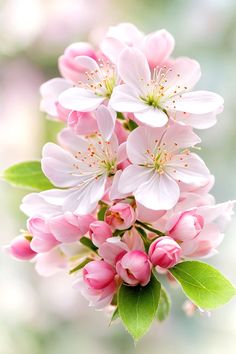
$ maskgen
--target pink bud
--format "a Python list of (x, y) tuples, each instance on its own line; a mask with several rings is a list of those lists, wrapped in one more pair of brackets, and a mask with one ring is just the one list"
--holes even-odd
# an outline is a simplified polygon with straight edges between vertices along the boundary
[(59, 59), (58, 65), (62, 76), (68, 80), (77, 83), (81, 78), (81, 73), (85, 71), (83, 67), (82, 67), (77, 63), (76, 58), (79, 56), (88, 56), (96, 60), (97, 58), (95, 52), (91, 46), (87, 43), (83, 42), (78, 42), (80, 43), (74, 43), (69, 46), (66, 48), (64, 53)]
[(92, 241), (97, 247), (100, 247), (106, 240), (106, 239), (111, 237), (112, 236), (112, 232), (111, 228), (106, 222), (102, 221), (96, 221), (92, 223), (91, 222), (89, 229), (89, 234)]
[(96, 120), (94, 114), (91, 112), (83, 112), (71, 111), (68, 116), (67, 122), (68, 126), (74, 130), (76, 134), (83, 135), (87, 135), (95, 133), (98, 129)]
[(149, 260), (147, 254), (141, 251), (131, 251), (125, 254), (116, 264), (116, 268), (117, 272), (122, 279), (128, 284), (132, 286), (135, 286), (139, 284), (143, 286), (147, 285), (150, 279), (151, 273), (151, 265)]
[(204, 218), (200, 215), (196, 214), (195, 210), (191, 210), (178, 214), (179, 215), (173, 217), (168, 223), (167, 227), (168, 235), (177, 240), (184, 241), (189, 240), (194, 238), (200, 233), (203, 228), (204, 224)]
[(11, 241), (9, 248), (10, 254), (16, 258), (22, 260), (31, 260), (37, 253), (32, 250), (30, 246), (30, 241), (26, 238), (24, 236), (20, 235)]
[(134, 209), (127, 203), (118, 203), (108, 209), (106, 213), (105, 220), (113, 229), (123, 230), (127, 229), (134, 224), (134, 223), (136, 219), (136, 215)]
[(83, 277), (84, 281), (87, 285), (88, 286), (93, 289), (100, 290), (106, 288), (109, 284), (113, 282), (116, 274), (115, 269), (109, 264), (104, 261), (90, 261), (83, 269)]
[(166, 236), (157, 239), (152, 243), (149, 249), (149, 257), (151, 261), (154, 266), (158, 266), (162, 268), (170, 268), (172, 267), (179, 262), (181, 255), (181, 248), (175, 240), (170, 237)]

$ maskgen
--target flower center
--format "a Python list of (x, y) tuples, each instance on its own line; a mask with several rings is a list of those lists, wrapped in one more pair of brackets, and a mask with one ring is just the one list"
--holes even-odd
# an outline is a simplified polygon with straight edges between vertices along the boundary
[(104, 141), (99, 133), (97, 135), (89, 138), (89, 143), (87, 149), (79, 151), (74, 155), (78, 162), (73, 164), (73, 168), (77, 170), (79, 175), (81, 175), (89, 177), (89, 175), (99, 177), (105, 173), (109, 177), (115, 174), (117, 169), (116, 162), (116, 152), (112, 147), (110, 141)]
[(78, 85), (84, 88), (94, 92), (96, 95), (108, 98), (110, 98), (114, 88), (116, 86), (117, 80), (117, 74), (115, 65), (109, 62), (102, 59), (99, 59), (99, 69), (97, 69), (93, 71), (85, 72), (86, 78), (86, 82), (79, 81)]

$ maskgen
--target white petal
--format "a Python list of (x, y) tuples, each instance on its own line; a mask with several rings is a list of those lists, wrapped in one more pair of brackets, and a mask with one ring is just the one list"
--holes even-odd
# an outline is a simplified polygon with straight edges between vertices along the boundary
[(113, 178), (112, 185), (109, 194), (109, 198), (112, 200), (120, 199), (124, 198), (130, 194), (121, 193), (118, 189), (118, 188), (120, 177), (122, 174), (122, 170), (118, 170)]
[(30, 193), (23, 198), (20, 208), (27, 216), (35, 216), (35, 215), (43, 217), (52, 217), (58, 215), (62, 213), (62, 209), (60, 206), (51, 204), (46, 201), (41, 194), (42, 193)]
[(93, 91), (87, 90), (83, 88), (74, 87), (65, 91), (61, 94), (59, 96), (58, 100), (59, 102), (64, 108), (83, 112), (87, 112), (95, 110), (105, 99), (105, 97), (103, 97), (96, 95)]
[(133, 47), (132, 48), (128, 47), (123, 50), (120, 55), (118, 61), (118, 71), (120, 76), (124, 82), (135, 87), (140, 89), (142, 93), (145, 84), (150, 82), (151, 78), (151, 74), (147, 60), (144, 54), (139, 50)]
[(189, 154), (183, 154), (175, 155), (166, 165), (165, 169), (167, 173), (175, 179), (188, 184), (197, 184), (201, 185), (206, 182), (209, 178), (210, 173), (203, 160), (196, 154), (191, 153)]
[(161, 127), (165, 125), (168, 121), (168, 117), (162, 110), (146, 105), (147, 109), (145, 111), (141, 112), (135, 112), (135, 117), (140, 121), (152, 127)]
[(76, 57), (76, 59), (75, 59), (78, 65), (79, 65), (87, 71), (89, 72), (94, 71), (94, 72), (96, 71), (100, 72), (100, 69), (96, 61), (92, 58), (88, 56), (81, 56), (83, 55)]
[(73, 168), (73, 164), (77, 162), (75, 158), (68, 152), (59, 146), (55, 144), (51, 143), (47, 143), (43, 148), (42, 169), (45, 174), (50, 180), (54, 184), (59, 187), (70, 187), (75, 186), (78, 182), (78, 177), (72, 173), (75, 172), (75, 168)]
[(106, 141), (110, 140), (111, 137), (114, 131), (116, 119), (116, 112), (110, 108), (110, 109), (104, 105), (100, 105), (95, 112), (96, 120), (97, 118), (97, 123), (99, 130)]
[(215, 93), (208, 91), (193, 91), (195, 92), (190, 92), (182, 94), (180, 98), (179, 96), (174, 97), (175, 104), (171, 99), (165, 103), (165, 108), (189, 113), (198, 114), (203, 114), (213, 112), (223, 105), (224, 102), (222, 97)]
[(94, 178), (91, 182), (87, 183), (83, 186), (76, 190), (72, 194), (67, 197), (63, 205), (64, 211), (70, 211), (78, 215), (85, 215), (93, 211), (96, 206), (98, 201), (102, 198), (104, 194), (106, 181), (107, 179), (106, 175), (102, 175), (102, 176), (96, 179)]
[(117, 157), (117, 162), (118, 164), (122, 162), (128, 158), (127, 154), (126, 145), (127, 143), (125, 142), (123, 143), (122, 143), (119, 145)]
[(133, 87), (129, 85), (123, 84), (114, 88), (112, 95), (110, 99), (109, 104), (114, 110), (121, 112), (141, 112), (147, 109), (147, 104), (139, 97), (140, 93)]
[(125, 46), (121, 41), (115, 38), (109, 37), (105, 37), (102, 42), (101, 45), (101, 49), (104, 54), (114, 63), (117, 63), (118, 58), (121, 52), (124, 48)]
[(156, 172), (153, 172), (152, 178), (147, 179), (146, 183), (140, 185), (134, 193), (136, 200), (147, 208), (154, 210), (168, 210), (174, 207), (177, 202), (179, 198), (180, 191), (177, 183), (171, 178), (165, 174), (160, 175)]
[(124, 169), (119, 181), (118, 187), (118, 191), (122, 193), (130, 193), (134, 191), (138, 188), (140, 184), (144, 183), (148, 180), (149, 180), (153, 173), (153, 170), (145, 167), (139, 166), (131, 165)]

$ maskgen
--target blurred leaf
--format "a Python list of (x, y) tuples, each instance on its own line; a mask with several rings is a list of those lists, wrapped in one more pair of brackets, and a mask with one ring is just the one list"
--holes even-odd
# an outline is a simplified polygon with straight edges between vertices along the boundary
[(3, 173), (2, 178), (6, 181), (15, 186), (23, 188), (31, 189), (40, 190), (40, 191), (50, 189), (54, 187), (45, 175), (43, 174), (40, 161), (27, 161), (29, 162), (24, 162), (13, 165), (6, 169)]
[(150, 282), (144, 287), (140, 286), (133, 287), (122, 284), (119, 291), (118, 296), (118, 306), (119, 314), (124, 324), (128, 331), (133, 337), (136, 341), (140, 339), (147, 331), (156, 315), (160, 294), (161, 285), (156, 278), (152, 275)]
[(119, 318), (119, 311), (117, 306), (113, 313), (110, 321), (110, 324), (112, 324), (112, 322), (113, 322), (117, 319)]
[(187, 261), (178, 264), (174, 267), (170, 269), (171, 273), (181, 285), (185, 293), (191, 300), (194, 303), (198, 306), (204, 309), (213, 309), (218, 307), (228, 302), (236, 294), (236, 290), (230, 282), (217, 270), (208, 264), (197, 261)]
[(92, 241), (87, 237), (83, 237), (80, 239), (80, 243), (87, 247), (93, 251), (96, 252), (98, 248), (94, 245)]
[(168, 294), (164, 287), (162, 285), (160, 293), (160, 297), (157, 312), (157, 318), (159, 321), (163, 321), (168, 317), (170, 310), (170, 299)]

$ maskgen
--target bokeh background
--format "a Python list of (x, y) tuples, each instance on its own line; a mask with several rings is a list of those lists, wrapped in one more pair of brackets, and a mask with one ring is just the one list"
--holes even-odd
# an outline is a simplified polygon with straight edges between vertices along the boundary
[[(216, 91), (225, 97), (225, 112), (219, 116), (218, 124), (209, 130), (200, 132), (203, 141), (201, 154), (216, 177), (216, 183), (213, 191), (219, 203), (228, 199), (236, 199), (236, 128), (235, 121), (236, 103), (235, 94), (236, 72), (235, 68), (236, 46), (236, 2), (232, 0), (181, 0), (175, 1), (141, 0), (9, 0), (0, 2), (0, 144), (1, 170), (13, 163), (29, 159), (40, 158), (41, 145), (48, 140), (54, 140), (58, 125), (45, 119), (44, 115), (39, 112), (39, 86), (46, 80), (58, 75), (57, 66), (57, 58), (72, 41), (89, 40), (96, 44), (108, 26), (123, 22), (133, 22), (142, 30), (146, 32), (164, 28), (170, 31), (176, 38), (175, 56), (182, 55), (192, 56), (201, 62), (203, 75), (198, 87)], [(71, 289), (71, 280), (61, 276), (43, 279), (34, 272), (33, 265), (14, 261), (1, 252), (0, 259), (0, 354), (142, 354), (184, 354), (211, 354), (236, 354), (236, 299), (213, 313), (210, 318), (198, 315), (190, 319), (183, 314), (182, 305), (185, 299), (179, 289), (170, 289), (173, 302), (171, 317), (163, 324), (154, 324), (151, 331), (135, 347), (129, 336), (118, 322), (109, 327), (109, 318), (102, 312), (97, 312), (87, 306), (87, 302), (76, 292)], [(1, 192), (0, 203), (1, 245), (7, 244), (18, 232), (26, 220), (18, 208), (21, 199), (26, 192), (15, 189), (0, 181)], [(236, 219), (234, 217), (218, 255), (208, 261), (219, 268), (236, 284)]]

